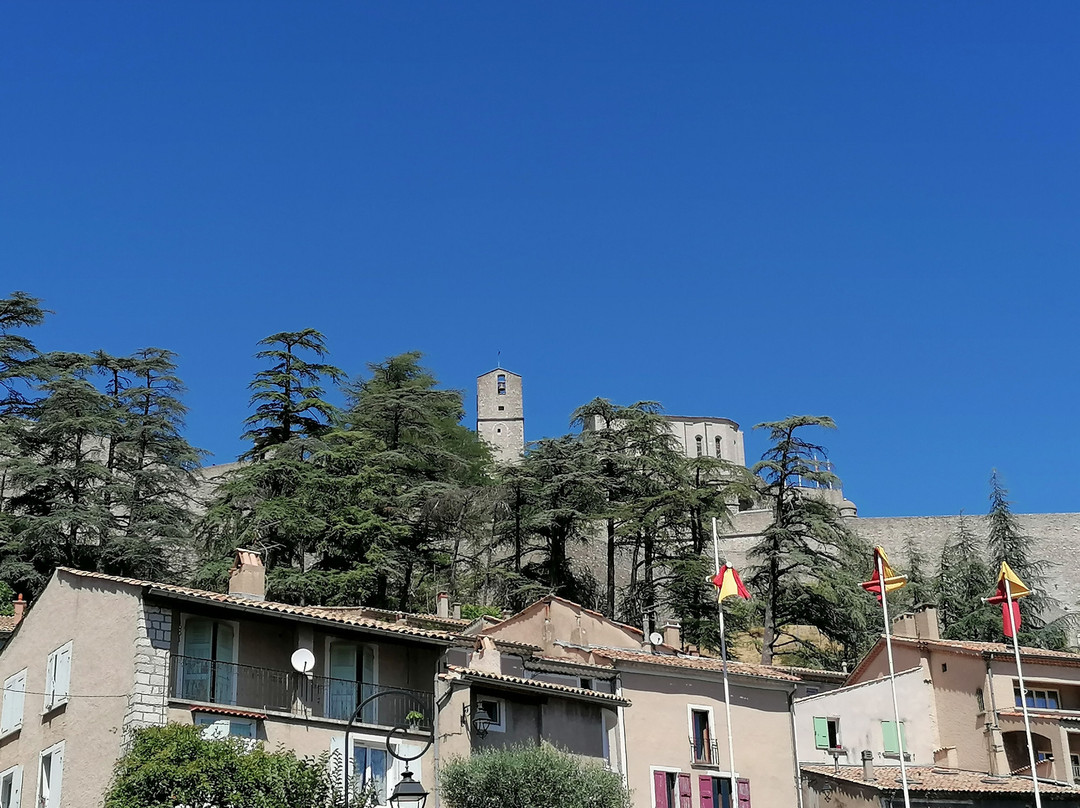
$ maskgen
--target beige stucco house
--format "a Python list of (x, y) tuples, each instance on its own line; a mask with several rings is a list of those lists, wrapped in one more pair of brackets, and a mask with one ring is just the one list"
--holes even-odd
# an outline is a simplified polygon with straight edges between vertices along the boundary
[[(205, 726), (206, 734), (239, 736), (313, 756), (327, 751), (342, 761), (347, 721), (365, 698), (381, 693), (362, 711), (351, 735), (350, 764), (356, 780), (371, 781), (385, 798), (399, 781), (405, 765), (386, 753), (388, 747), (406, 756), (423, 754), (410, 768), (433, 795), (428, 804), (438, 806), (437, 767), (440, 757), (513, 741), (550, 739), (610, 766), (610, 739), (616, 736), (619, 711), (629, 703), (611, 689), (610, 681), (595, 680), (587, 687), (534, 680), (525, 662), (537, 651), (531, 645), (461, 635), (468, 622), (443, 615), (375, 614), (364, 608), (299, 607), (265, 601), (264, 571), (256, 553), (238, 552), (228, 594), (64, 569), (58, 570), (0, 654), (0, 679), (5, 683), (0, 711), (0, 808), (84, 808), (98, 804), (132, 730), (169, 721)], [(485, 703), (494, 720), (482, 737), (471, 720)], [(302, 648), (312, 669), (298, 673), (290, 660)], [(423, 715), (415, 731), (408, 728), (412, 711)]]
[[(652, 646), (639, 629), (609, 620), (601, 614), (551, 595), (501, 622), (481, 624), (477, 629), (485, 638), (538, 645), (541, 651), (528, 663), (536, 677), (546, 673), (566, 682), (577, 681), (609, 690), (627, 703), (616, 708), (605, 725), (608, 749), (631, 790), (636, 808), (749, 808), (752, 799), (757, 806), (797, 806), (800, 798), (792, 722), (792, 699), (807, 692), (808, 683), (793, 672), (767, 666), (730, 662), (732, 733), (735, 740), (735, 771), (730, 766), (720, 660), (684, 652), (675, 626), (666, 627), (665, 642)], [(812, 689), (833, 686), (828, 673)]]

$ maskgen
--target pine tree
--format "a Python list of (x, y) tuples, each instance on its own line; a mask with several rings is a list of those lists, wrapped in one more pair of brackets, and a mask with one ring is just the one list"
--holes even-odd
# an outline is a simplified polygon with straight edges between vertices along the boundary
[(982, 600), (993, 591), (994, 577), (984, 560), (987, 550), (971, 529), (968, 518), (962, 513), (958, 517), (956, 528), (943, 547), (936, 583), (938, 609), (943, 636), (950, 639), (989, 641), (998, 641), (1001, 635), (1000, 616), (995, 616), (993, 609), (988, 608)]
[(855, 595), (860, 569), (870, 552), (847, 528), (837, 508), (810, 485), (830, 490), (840, 482), (823, 464), (827, 456), (825, 448), (801, 438), (801, 430), (811, 427), (834, 429), (836, 424), (827, 416), (793, 416), (781, 421), (758, 424), (754, 429), (768, 429), (772, 445), (752, 470), (764, 480), (763, 496), (772, 504), (773, 521), (748, 553), (752, 566), (746, 581), (762, 600), (764, 612), (763, 662), (770, 665), (776, 654), (791, 649), (810, 651), (807, 643), (789, 629), (794, 625), (814, 625), (826, 638), (840, 642), (850, 654), (859, 646), (860, 626), (868, 622), (858, 614), (860, 600)]

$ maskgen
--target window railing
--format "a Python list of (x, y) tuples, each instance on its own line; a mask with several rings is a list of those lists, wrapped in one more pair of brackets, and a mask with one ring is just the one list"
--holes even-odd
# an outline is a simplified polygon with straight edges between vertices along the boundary
[(420, 727), (432, 728), (434, 716), (434, 699), (432, 693), (326, 677), (310, 677), (294, 672), (174, 655), (171, 664), (169, 694), (171, 698), (192, 702), (291, 713), (299, 716), (348, 720), (362, 700), (379, 693), (388, 693), (364, 708), (357, 722), (389, 726), (411, 723), (405, 719), (413, 712), (421, 713)]
[(691, 737), (689, 741), (691, 753), (691, 760), (694, 765), (713, 765), (717, 764), (719, 759), (716, 740), (707, 739), (701, 740)]
[(1072, 769), (1072, 774), (1075, 783), (1080, 784), (1080, 764), (1073, 763), (1071, 767)]

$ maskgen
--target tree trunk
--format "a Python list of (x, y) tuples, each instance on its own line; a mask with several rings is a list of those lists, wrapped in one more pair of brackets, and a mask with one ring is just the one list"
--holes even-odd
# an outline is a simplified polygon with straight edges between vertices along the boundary
[(607, 521), (607, 589), (606, 616), (611, 619), (615, 618), (616, 596), (616, 546), (615, 519), (610, 516)]

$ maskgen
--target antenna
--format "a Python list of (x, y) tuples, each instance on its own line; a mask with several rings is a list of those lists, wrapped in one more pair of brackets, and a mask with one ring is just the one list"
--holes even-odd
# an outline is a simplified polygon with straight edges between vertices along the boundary
[(304, 648), (298, 648), (291, 656), (291, 665), (297, 672), (309, 676), (314, 667), (315, 661), (315, 657), (311, 650)]
[(498, 351), (497, 352), (497, 368), (501, 368), (501, 350), (500, 350)]

